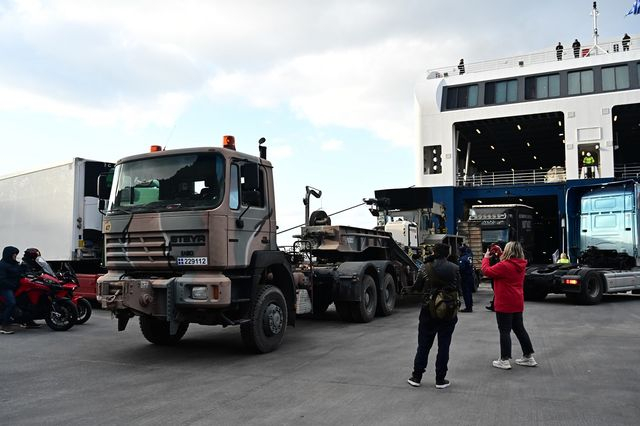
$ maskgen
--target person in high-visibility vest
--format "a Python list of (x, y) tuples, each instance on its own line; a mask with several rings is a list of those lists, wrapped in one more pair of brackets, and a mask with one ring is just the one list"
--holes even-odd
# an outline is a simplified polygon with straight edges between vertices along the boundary
[(560, 257), (557, 262), (559, 264), (566, 264), (570, 263), (570, 261), (566, 253), (561, 253)]
[(590, 152), (587, 152), (582, 159), (582, 165), (583, 171), (582, 169), (583, 178), (587, 178), (600, 177), (597, 174), (596, 161)]

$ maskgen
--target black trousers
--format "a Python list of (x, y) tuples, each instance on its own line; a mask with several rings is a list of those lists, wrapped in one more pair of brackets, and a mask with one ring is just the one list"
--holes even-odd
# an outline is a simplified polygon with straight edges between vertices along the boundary
[(420, 379), (426, 370), (430, 350), (433, 345), (436, 335), (438, 339), (438, 349), (435, 368), (436, 372), (436, 381), (440, 381), (444, 379), (448, 370), (449, 350), (453, 334), (458, 318), (446, 321), (430, 318), (427, 306), (422, 306), (419, 319), (418, 338), (418, 346), (414, 362), (413, 377)]
[(472, 297), (474, 286), (474, 279), (472, 275), (468, 276), (463, 276), (461, 282), (462, 292), (465, 305), (465, 308), (472, 309), (473, 305), (473, 297)]
[(510, 336), (512, 329), (520, 344), (524, 356), (528, 356), (534, 353), (534, 351), (528, 334), (524, 326), (522, 312), (514, 313), (506, 313), (496, 312), (496, 316), (498, 327), (500, 334), (500, 349), (501, 359), (510, 359), (512, 353), (511, 348), (512, 344)]

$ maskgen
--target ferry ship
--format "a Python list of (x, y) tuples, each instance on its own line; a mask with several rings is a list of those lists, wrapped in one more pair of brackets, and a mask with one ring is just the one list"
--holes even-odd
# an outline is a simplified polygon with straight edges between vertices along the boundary
[(417, 121), (417, 185), (433, 188), (433, 200), (446, 208), (443, 226), (454, 234), (468, 218), (471, 205), (507, 203), (528, 205), (534, 208), (535, 262), (549, 262), (556, 250), (569, 252), (576, 246), (567, 234), (568, 221), (575, 220), (578, 207), (566, 201), (573, 188), (640, 176), (640, 39), (636, 34), (624, 43), (621, 38), (598, 44), (597, 27), (594, 23), (594, 44), (574, 49), (568, 41), (562, 50), (554, 48), (531, 54), (429, 70), (417, 84), (415, 94)]

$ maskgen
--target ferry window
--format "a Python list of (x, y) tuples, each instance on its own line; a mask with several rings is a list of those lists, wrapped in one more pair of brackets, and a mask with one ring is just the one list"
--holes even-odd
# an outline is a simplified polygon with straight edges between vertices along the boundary
[(435, 145), (433, 146), (425, 146), (423, 150), (423, 171), (425, 175), (434, 174), (441, 174), (442, 170), (441, 145)]
[(617, 90), (628, 89), (630, 85), (629, 82), (629, 71), (627, 65), (621, 65), (623, 66), (608, 67), (602, 69), (602, 85), (604, 91), (610, 91)]
[(525, 99), (542, 99), (552, 97), (560, 97), (560, 78), (558, 73), (550, 75), (534, 77), (530, 77), (525, 80)]
[(515, 102), (517, 99), (517, 92), (518, 88), (516, 79), (497, 82), (487, 83), (485, 87), (485, 104), (499, 104), (511, 102)]
[(468, 86), (452, 87), (447, 90), (447, 95), (446, 108), (451, 109), (477, 106), (478, 98), (478, 85), (470, 85)]
[(594, 92), (594, 83), (593, 70), (583, 70), (585, 71), (569, 72), (568, 75), (568, 94), (571, 95), (590, 93)]

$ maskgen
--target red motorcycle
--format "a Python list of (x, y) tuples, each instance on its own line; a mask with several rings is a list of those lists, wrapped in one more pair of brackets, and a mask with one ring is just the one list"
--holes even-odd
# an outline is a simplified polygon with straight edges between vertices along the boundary
[[(26, 275), (20, 278), (19, 285), (15, 292), (16, 304), (12, 317), (15, 322), (23, 323), (39, 319), (44, 319), (47, 325), (54, 331), (65, 331), (69, 329), (76, 323), (78, 316), (78, 310), (69, 297), (60, 295), (64, 288), (54, 274), (44, 272), (39, 275)], [(4, 305), (4, 299), (0, 297), (0, 305)]]
[[(62, 290), (57, 293), (58, 296), (69, 298), (76, 307), (78, 314), (76, 324), (83, 324), (88, 321), (92, 314), (92, 307), (90, 302), (82, 296), (74, 294), (75, 290), (80, 286), (76, 275), (69, 265), (66, 265), (66, 270), (57, 273), (55, 276), (62, 286)], [(50, 272), (52, 272), (51, 267), (44, 260), (43, 261)], [(47, 270), (44, 265), (43, 269)]]

